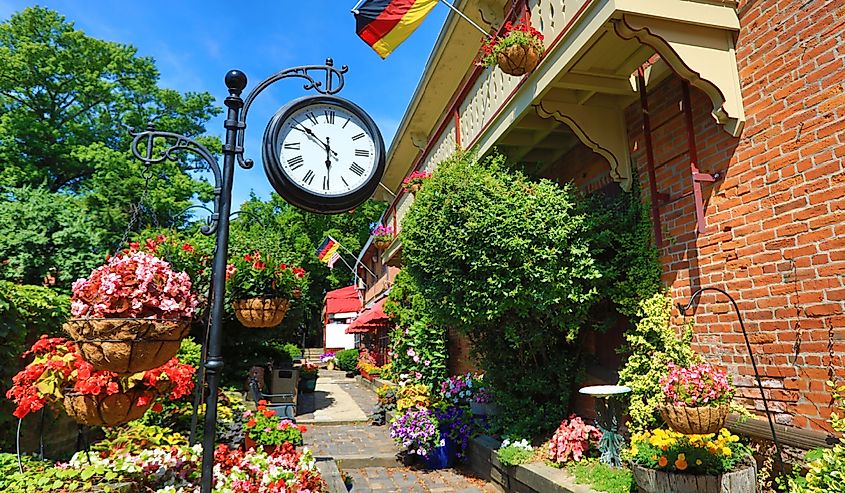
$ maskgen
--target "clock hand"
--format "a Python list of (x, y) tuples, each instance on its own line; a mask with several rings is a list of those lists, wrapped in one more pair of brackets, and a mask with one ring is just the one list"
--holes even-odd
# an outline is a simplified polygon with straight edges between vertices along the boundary
[(300, 131), (305, 133), (311, 137), (315, 140), (325, 149), (336, 157), (338, 156), (337, 151), (331, 151), (327, 144), (325, 143), (310, 129), (301, 125), (295, 125), (293, 128)]

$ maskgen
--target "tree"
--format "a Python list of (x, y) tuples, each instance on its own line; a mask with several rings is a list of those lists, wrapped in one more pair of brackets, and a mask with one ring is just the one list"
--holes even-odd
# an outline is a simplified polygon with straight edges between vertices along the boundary
[[(132, 216), (143, 216), (132, 225), (138, 231), (144, 222), (169, 226), (182, 226), (187, 218), (182, 212), (196, 196), (204, 201), (210, 198), (210, 185), (191, 176), (187, 171), (195, 162), (188, 156), (147, 169), (132, 157), (128, 147), (132, 137), (126, 127), (142, 128), (153, 118), (158, 128), (193, 136), (203, 134), (205, 122), (221, 110), (212, 106), (213, 98), (209, 93), (181, 93), (157, 87), (159, 74), (152, 58), (139, 56), (135, 47), (89, 37), (55, 11), (40, 7), (28, 7), (0, 25), (0, 162), (0, 189), (7, 203), (17, 201), (22, 190), (41, 189), (53, 196), (37, 195), (41, 204), (52, 200), (89, 215), (94, 225), (89, 236), (97, 242), (85, 241), (73, 256), (77, 258), (93, 252), (98, 259), (116, 248)], [(27, 273), (17, 279), (40, 279), (54, 268), (47, 257), (28, 259)], [(52, 230), (48, 224), (23, 224), (16, 215), (6, 227), (15, 230)], [(14, 249), (5, 238), (0, 238), (0, 262), (11, 260), (1, 252)], [(48, 238), (49, 249), (56, 250), (60, 237)], [(206, 139), (212, 149), (220, 147), (217, 139)], [(61, 287), (69, 277), (63, 273)], [(35, 220), (33, 209), (27, 218)]]

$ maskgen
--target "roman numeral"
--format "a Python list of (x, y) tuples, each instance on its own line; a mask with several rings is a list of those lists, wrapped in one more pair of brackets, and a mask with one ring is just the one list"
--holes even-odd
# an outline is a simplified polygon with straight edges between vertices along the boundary
[(315, 125), (318, 124), (318, 120), (316, 116), (312, 113), (308, 112), (306, 115), (311, 122)]
[(292, 143), (285, 143), (284, 145), (284, 149), (296, 150), (300, 150), (300, 145), (302, 144), (298, 142), (294, 142)]
[(352, 162), (354, 163), (350, 166), (350, 170), (354, 173), (358, 175), (359, 177), (362, 176), (365, 171), (365, 169), (356, 163)]
[(315, 176), (313, 170), (308, 170), (302, 181), (307, 184), (311, 185)]
[(329, 176), (324, 176), (323, 181), (323, 190), (329, 190), (330, 186), (329, 185)]
[(335, 121), (335, 113), (334, 111), (326, 110), (324, 113), (326, 119), (326, 123), (334, 125)]
[(291, 169), (293, 170), (297, 169), (302, 166), (304, 162), (304, 158), (301, 156), (296, 156), (296, 157), (289, 159), (287, 162)]
[(369, 150), (355, 150), (355, 156), (358, 157), (368, 157), (371, 155), (370, 154)]
[(341, 177), (341, 179), (342, 181), (345, 186), (349, 187), (349, 185), (346, 181), (344, 177)]
[(355, 141), (356, 141), (365, 137), (365, 135), (364, 133), (360, 133), (352, 137), (352, 140)]

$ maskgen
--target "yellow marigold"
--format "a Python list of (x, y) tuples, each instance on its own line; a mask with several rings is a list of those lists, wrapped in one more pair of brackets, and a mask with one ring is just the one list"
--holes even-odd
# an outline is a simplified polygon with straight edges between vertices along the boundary
[(702, 465), (702, 461), (699, 459), (698, 458), (695, 462), (695, 464), (699, 466)]
[(732, 450), (728, 447), (722, 447), (721, 451), (724, 456), (729, 457), (732, 455)]

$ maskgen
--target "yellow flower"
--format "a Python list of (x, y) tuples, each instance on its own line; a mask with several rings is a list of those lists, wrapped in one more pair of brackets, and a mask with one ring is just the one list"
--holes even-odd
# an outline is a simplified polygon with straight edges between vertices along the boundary
[(698, 458), (695, 462), (695, 464), (699, 466), (702, 465), (702, 461), (699, 459)]
[(721, 451), (724, 456), (729, 457), (732, 455), (732, 450), (728, 447), (722, 447)]

